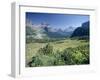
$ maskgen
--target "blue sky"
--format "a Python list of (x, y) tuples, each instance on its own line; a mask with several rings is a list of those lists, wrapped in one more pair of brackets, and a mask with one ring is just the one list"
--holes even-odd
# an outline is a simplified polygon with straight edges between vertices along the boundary
[(44, 13), (40, 13), (26, 12), (26, 19), (30, 20), (31, 22), (32, 20), (32, 23), (37, 25), (42, 23), (46, 23), (51, 24), (49, 26), (51, 27), (64, 29), (70, 26), (74, 27), (78, 27), (82, 25), (81, 24), (87, 21), (89, 21), (89, 15), (85, 15), (73, 14), (58, 14)]

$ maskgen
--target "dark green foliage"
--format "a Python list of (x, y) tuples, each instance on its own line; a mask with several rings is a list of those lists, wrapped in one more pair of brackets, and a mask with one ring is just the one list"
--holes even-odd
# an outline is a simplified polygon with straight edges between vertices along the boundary
[(45, 47), (41, 48), (40, 48), (38, 52), (41, 54), (48, 55), (48, 54), (52, 54), (53, 52), (53, 47), (52, 44), (51, 46), (49, 42)]
[(57, 38), (45, 39), (34, 39), (34, 37), (30, 36), (28, 37), (26, 37), (26, 43), (45, 43), (52, 42), (59, 41), (67, 39), (68, 38)]
[(29, 66), (31, 67), (36, 66), (41, 66), (42, 64), (42, 62), (39, 56), (34, 56), (33, 55), (32, 60), (33, 61), (29, 62)]
[(67, 48), (69, 49), (65, 49), (62, 53), (61, 56), (63, 61), (64, 61), (65, 64), (69, 65), (73, 64), (73, 59), (72, 61), (73, 57), (72, 54), (73, 56), (73, 52), (72, 48)]
[(90, 63), (89, 58), (89, 45), (83, 45), (82, 47), (82, 45), (75, 48), (67, 48), (62, 51), (57, 50), (57, 51), (54, 52), (53, 50), (53, 46), (49, 43), (47, 45), (40, 49), (39, 50), (36, 56), (33, 56), (31, 63), (30, 61), (28, 65), (31, 67), (45, 66), (49, 66), (64, 65), (74, 65), (89, 64)]
[(65, 65), (65, 64), (62, 58), (61, 53), (58, 49), (53, 56), (55, 57), (55, 60), (53, 65)]

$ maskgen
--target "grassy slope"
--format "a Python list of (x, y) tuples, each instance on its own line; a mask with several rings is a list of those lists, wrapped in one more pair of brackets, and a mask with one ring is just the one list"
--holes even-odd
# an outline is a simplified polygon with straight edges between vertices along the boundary
[[(54, 49), (54, 52), (56, 50), (60, 50), (61, 51), (65, 49), (66, 48), (72, 47), (76, 47), (80, 45), (85, 45), (90, 43), (88, 42), (83, 41), (85, 40), (76, 40), (66, 39), (68, 40), (63, 40), (52, 42), (51, 43)], [(30, 61), (31, 61), (32, 56), (36, 54), (36, 53), (40, 48), (45, 46), (47, 43), (28, 43), (30, 44), (26, 44), (26, 63)]]

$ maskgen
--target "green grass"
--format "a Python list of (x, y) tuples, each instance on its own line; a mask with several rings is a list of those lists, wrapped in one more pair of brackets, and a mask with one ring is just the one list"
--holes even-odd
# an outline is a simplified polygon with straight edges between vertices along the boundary
[[(82, 40), (72, 39), (74, 40), (68, 39), (64, 40), (63, 40), (51, 42), (50, 43), (53, 47), (54, 52), (58, 51), (56, 50), (62, 51), (67, 48), (74, 48), (80, 46), (88, 45), (90, 43), (88, 41)], [(41, 48), (42, 48), (48, 43), (27, 43), (26, 46), (26, 66), (28, 66), (27, 63), (29, 63), (32, 59), (33, 56), (37, 55), (37, 51)]]

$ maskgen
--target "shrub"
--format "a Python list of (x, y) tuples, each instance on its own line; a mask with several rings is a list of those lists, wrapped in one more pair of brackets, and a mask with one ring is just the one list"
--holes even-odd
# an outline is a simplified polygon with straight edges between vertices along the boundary
[(43, 54), (41, 55), (45, 54), (44, 55), (52, 54), (53, 52), (53, 46), (49, 43), (44, 47), (39, 49), (38, 53)]
[(65, 49), (62, 53), (61, 55), (62, 59), (65, 63), (65, 64), (69, 65), (73, 64), (72, 58), (73, 60), (72, 53), (73, 55), (72, 48), (67, 48), (69, 49)]
[(79, 46), (76, 48), (74, 48), (74, 51), (72, 57), (73, 55), (73, 60), (75, 64), (89, 64), (89, 45), (85, 45), (83, 46)]
[(31, 67), (40, 66), (52, 66), (56, 65), (54, 66), (59, 65), (78, 65), (85, 64), (89, 64), (89, 45), (77, 46), (79, 47), (73, 48), (67, 48), (62, 51), (57, 50), (57, 51), (54, 52), (53, 50), (53, 46), (49, 43), (47, 45), (42, 48), (40, 48), (37, 54), (37, 55), (32, 57), (32, 61), (28, 63), (30, 64), (27, 64)]

